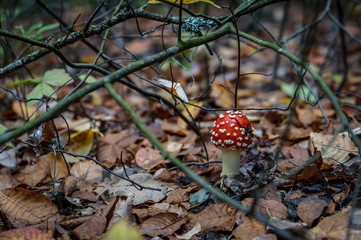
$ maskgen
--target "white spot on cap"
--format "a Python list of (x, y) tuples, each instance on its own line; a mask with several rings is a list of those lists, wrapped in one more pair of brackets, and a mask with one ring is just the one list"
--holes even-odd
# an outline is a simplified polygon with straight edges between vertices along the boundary
[(234, 111), (231, 110), (229, 110), (225, 113), (232, 113)]
[(236, 145), (240, 147), (242, 146), (242, 143), (238, 142), (237, 143)]
[(219, 129), (220, 134), (221, 133), (225, 133), (226, 131), (226, 129)]
[(229, 139), (223, 141), (225, 142), (223, 143), (228, 144), (232, 144), (235, 142), (233, 140)]
[(230, 133), (225, 134), (228, 136), (230, 136)]
[(217, 128), (219, 128), (219, 124), (217, 124)]
[(218, 143), (222, 143), (222, 140), (220, 139), (219, 138)]
[(233, 128), (237, 131), (239, 128), (237, 127)]
[(247, 136), (246, 135), (245, 140), (248, 140), (250, 138)]
[(236, 118), (236, 115), (234, 115), (230, 114), (229, 117), (232, 118)]
[(228, 122), (230, 121), (226, 121), (226, 124), (230, 123)]
[(244, 140), (242, 138), (242, 137), (236, 138), (240, 141)]
[(224, 114), (220, 114), (219, 117), (220, 118), (224, 118)]
[(220, 122), (220, 125), (223, 125), (221, 126), (225, 125), (225, 122)]
[(235, 133), (233, 133), (233, 136), (236, 137), (238, 135)]
[(247, 145), (247, 143), (243, 143), (243, 145), (241, 146), (246, 147)]

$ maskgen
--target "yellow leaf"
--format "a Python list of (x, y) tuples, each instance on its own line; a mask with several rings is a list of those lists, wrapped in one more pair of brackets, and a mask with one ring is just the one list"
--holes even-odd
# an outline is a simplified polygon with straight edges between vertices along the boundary
[[(183, 4), (190, 4), (200, 2), (205, 2), (211, 4), (216, 7), (219, 8), (223, 8), (217, 5), (213, 2), (209, 0), (183, 0)], [(182, 2), (179, 0), (164, 0), (164, 2), (167, 2), (175, 4), (179, 4)], [(152, 4), (159, 3), (163, 3), (162, 1), (156, 0), (149, 0), (148, 3)]]
[[(66, 148), (66, 150), (74, 154), (81, 155), (88, 155), (93, 145), (94, 137), (94, 133), (96, 133), (101, 134), (101, 133), (94, 129), (89, 129), (87, 130), (82, 131), (72, 134), (70, 137), (70, 143)], [(70, 156), (71, 155), (66, 155), (66, 160), (71, 163), (78, 162), (79, 160), (78, 158)]]
[(130, 225), (127, 221), (123, 220), (122, 220), (115, 224), (114, 224), (106, 234), (103, 240), (126, 240), (130, 239), (135, 240), (143, 240), (144, 238), (140, 233), (137, 227)]

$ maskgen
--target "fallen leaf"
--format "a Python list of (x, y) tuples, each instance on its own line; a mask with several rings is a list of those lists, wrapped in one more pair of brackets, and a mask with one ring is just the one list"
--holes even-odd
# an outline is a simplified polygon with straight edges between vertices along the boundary
[(347, 136), (333, 135), (325, 135), (318, 133), (311, 132), (310, 137), (310, 148), (312, 156), (318, 150), (321, 154), (324, 164), (331, 166), (345, 163), (349, 158), (349, 154), (352, 153), (357, 154), (358, 150), (351, 139)]
[(202, 231), (232, 231), (236, 220), (238, 215), (237, 212), (238, 212), (235, 208), (230, 206), (227, 204), (214, 204), (202, 210), (200, 213), (194, 214), (190, 214), (190, 222), (194, 227), (197, 223), (201, 224)]
[[(270, 199), (260, 199), (256, 207), (256, 211), (261, 214), (266, 218), (277, 217), (275, 218), (283, 219), (287, 219), (288, 215), (287, 207), (282, 203), (282, 202)], [(250, 208), (253, 203), (254, 199), (252, 198), (247, 198), (242, 201), (242, 204)]]
[[(67, 145), (66, 150), (74, 154), (81, 155), (88, 155), (93, 145), (94, 139), (94, 135), (95, 133), (100, 134), (97, 130), (93, 129), (89, 129), (87, 130), (81, 131), (70, 135), (70, 142), (68, 146)], [(66, 155), (66, 160), (70, 163), (74, 163), (79, 162), (80, 159), (76, 157), (68, 155)]]
[(307, 127), (311, 125), (316, 119), (316, 117), (313, 111), (313, 109), (308, 108), (304, 109), (297, 107), (296, 110), (296, 115), (298, 119), (304, 127)]
[(156, 215), (150, 218), (145, 221), (139, 226), (140, 228), (141, 233), (147, 235), (151, 237), (162, 236), (169, 236), (174, 234), (174, 232), (178, 230), (181, 226), (187, 222), (187, 218), (179, 217), (177, 214), (171, 213), (162, 214), (164, 213)]
[(138, 228), (129, 224), (126, 220), (122, 219), (113, 225), (105, 235), (102, 239), (105, 240), (142, 240), (144, 239), (143, 235), (142, 237)]
[(319, 218), (322, 213), (324, 209), (328, 204), (323, 200), (321, 200), (318, 196), (314, 196), (308, 197), (302, 200), (298, 206), (297, 209), (297, 213), (301, 220), (310, 226), (311, 226), (315, 219)]
[(236, 238), (238, 240), (251, 240), (258, 236), (262, 235), (266, 233), (266, 228), (263, 224), (252, 218), (248, 218), (248, 216), (233, 232), (233, 234)]
[[(33, 120), (39, 116), (40, 115), (40, 111), (37, 111), (37, 107), (35, 105), (29, 106), (24, 102), (20, 101), (14, 101), (12, 104), (12, 109), (16, 114), (18, 116), (24, 119), (26, 119), (30, 116), (31, 116), (29, 120)], [(26, 114), (26, 116), (23, 115)], [(33, 114), (34, 113), (36, 114)]]
[(54, 153), (55, 152), (49, 152), (47, 155), (47, 159), (49, 163), (50, 169), (50, 173), (53, 179), (54, 179), (54, 166), (56, 167), (55, 170), (55, 179), (58, 180), (62, 179), (69, 175), (69, 171), (67, 165), (64, 160), (63, 156), (60, 152), (56, 152), (56, 156)]
[(0, 191), (0, 211), (5, 214), (7, 218), (13, 226), (19, 227), (23, 227), (27, 225), (31, 225), (38, 224), (45, 221), (50, 218), (58, 215), (58, 211), (56, 206), (51, 202), (50, 198), (42, 194), (35, 192), (33, 192), (23, 188), (8, 188)]
[(144, 169), (144, 170), (149, 171), (157, 166), (162, 163), (164, 159), (158, 150), (156, 150), (152, 148), (146, 147), (148, 148), (140, 148), (137, 152), (135, 156), (135, 158), (137, 165)]
[(82, 181), (88, 184), (92, 184), (94, 183), (101, 182), (102, 178), (102, 167), (92, 161), (83, 161), (81, 162), (75, 163), (71, 169), (71, 175), (77, 178), (78, 183)]
[(98, 236), (99, 236), (103, 233), (106, 228), (107, 220), (106, 218), (100, 210), (99, 212), (87, 219), (87, 221), (82, 224), (81, 225), (74, 229), (72, 233), (79, 239), (86, 240), (91, 240)]
[(44, 232), (34, 228), (22, 228), (20, 229), (14, 229), (0, 233), (0, 239), (5, 240), (5, 239), (10, 240), (55, 240), (50, 235)]
[(111, 168), (115, 165), (117, 158), (118, 160), (121, 155), (121, 149), (117, 146), (114, 144), (104, 141), (100, 140), (98, 144), (98, 149), (97, 153), (98, 159), (102, 164), (108, 168)]
[(195, 191), (195, 187), (191, 187), (193, 188), (181, 189), (175, 189), (169, 193), (169, 194), (166, 200), (164, 200), (168, 203), (179, 203), (183, 202), (188, 201), (190, 197), (190, 193), (193, 191)]
[(12, 188), (18, 185), (19, 183), (17, 179), (11, 175), (6, 173), (7, 174), (0, 174), (0, 190), (2, 190), (8, 188)]
[(162, 187), (161, 183), (155, 180), (153, 175), (145, 173), (137, 173), (139, 174), (134, 174), (130, 176), (129, 175), (130, 179), (136, 182), (145, 186), (160, 189), (161, 191), (150, 190), (148, 189), (138, 190), (128, 181), (121, 179), (117, 183), (112, 183), (108, 190), (112, 194), (116, 195), (129, 197), (134, 195), (133, 201), (133, 205), (138, 205), (144, 203), (148, 201), (156, 203), (160, 201), (166, 197), (166, 188)]
[[(233, 107), (234, 106), (234, 102), (233, 95), (228, 92), (224, 87), (218, 84), (213, 84), (211, 90), (211, 98), (212, 96), (215, 100), (217, 105), (221, 107), (221, 108), (228, 109)], [(228, 80), (227, 83), (227, 87), (230, 88), (231, 93), (233, 89)]]
[(10, 150), (3, 151), (0, 155), (0, 165), (5, 166), (3, 167), (13, 168), (15, 167), (17, 162), (16, 159), (16, 153), (15, 149), (8, 149)]
[(132, 213), (136, 215), (139, 218), (140, 222), (144, 222), (147, 218), (152, 217), (159, 214), (164, 213), (173, 213), (179, 215), (177, 216), (181, 216), (185, 213), (183, 209), (182, 208), (172, 204), (164, 203), (156, 203), (146, 208), (133, 209)]
[[(361, 223), (359, 219), (361, 219), (361, 210), (357, 209), (354, 213), (354, 221), (354, 226), (348, 226), (349, 222), (349, 214), (350, 210), (351, 209), (347, 208), (334, 215), (325, 218), (321, 220), (321, 221), (318, 225), (311, 229), (310, 234), (310, 239), (345, 239), (349, 227), (350, 229), (351, 227), (349, 239), (352, 240), (356, 240), (360, 238), (361, 234)], [(358, 218), (358, 222), (356, 220), (357, 220)]]
[(182, 235), (178, 235), (176, 234), (174, 235), (178, 238), (176, 239), (184, 239), (188, 240), (192, 238), (192, 237), (200, 232), (201, 232), (201, 226), (198, 222), (191, 230), (186, 233)]

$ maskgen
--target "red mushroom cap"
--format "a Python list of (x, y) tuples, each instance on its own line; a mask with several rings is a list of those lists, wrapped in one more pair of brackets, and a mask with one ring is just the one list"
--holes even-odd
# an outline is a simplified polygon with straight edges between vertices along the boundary
[(211, 142), (218, 148), (225, 150), (237, 150), (244, 151), (248, 149), (252, 146), (253, 142), (253, 129), (250, 122), (247, 117), (240, 112), (236, 111), (227, 111), (227, 114), (220, 114), (219, 118), (215, 121), (214, 126), (210, 133), (211, 133)]

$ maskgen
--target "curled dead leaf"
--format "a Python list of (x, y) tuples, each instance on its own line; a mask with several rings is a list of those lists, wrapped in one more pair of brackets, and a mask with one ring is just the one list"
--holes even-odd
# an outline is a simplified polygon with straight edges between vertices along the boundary
[(58, 211), (56, 206), (51, 201), (48, 197), (42, 194), (35, 192), (33, 192), (23, 188), (8, 188), (0, 191), (0, 211), (6, 215), (11, 224), (18, 227), (22, 227), (27, 225), (31, 225), (38, 224), (45, 221), (50, 218), (58, 216)]

